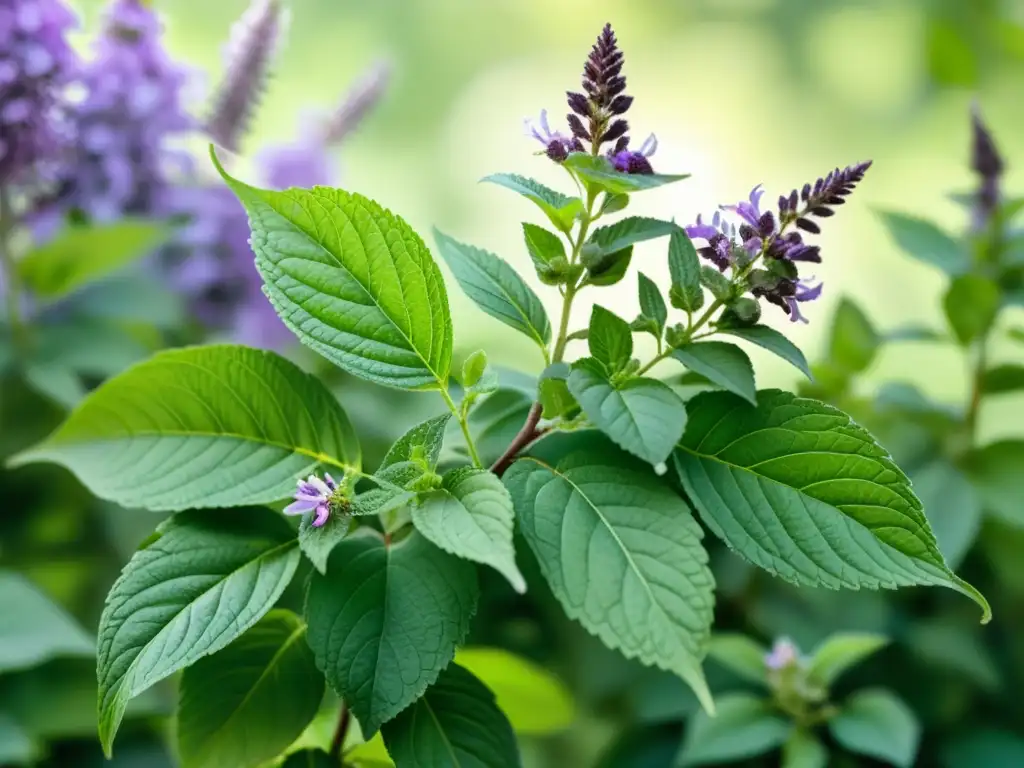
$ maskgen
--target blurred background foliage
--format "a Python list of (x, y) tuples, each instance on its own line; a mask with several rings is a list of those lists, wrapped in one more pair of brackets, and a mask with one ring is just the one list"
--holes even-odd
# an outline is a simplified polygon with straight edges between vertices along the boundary
[[(612, 20), (626, 54), (635, 135), (658, 134), (657, 170), (693, 173), (692, 180), (645, 194), (640, 213), (687, 222), (763, 182), (771, 198), (833, 168), (869, 158), (876, 162), (853, 203), (823, 237), (825, 295), (809, 312), (811, 324), (784, 327), (815, 361), (829, 358), (832, 317), (848, 296), (881, 334), (909, 325), (944, 329), (941, 275), (899, 254), (876, 213), (878, 207), (929, 217), (955, 233), (965, 229), (968, 215), (948, 194), (971, 191), (969, 104), (977, 98), (1008, 164), (1007, 194), (1024, 194), (1024, 131), (1024, 2), (1013, 0), (494, 0), (293, 0), (289, 38), (235, 173), (245, 179), (259, 146), (293, 139), (307, 110), (325, 110), (370, 61), (384, 56), (393, 62), (393, 79), (383, 102), (335, 158), (343, 186), (381, 201), (425, 234), (433, 226), (494, 251), (531, 275), (518, 223), (533, 212), (496, 187), (478, 186), (479, 178), (497, 171), (521, 172), (558, 187), (564, 179), (522, 134), (522, 119), (547, 108), (559, 114), (566, 89), (576, 86), (584, 52), (603, 23)], [(1024, 682), (1024, 527), (988, 520), (962, 563), (963, 575), (984, 590), (996, 610), (993, 624), (980, 629), (973, 607), (951, 592), (917, 589), (897, 594), (794, 589), (754, 571), (720, 548), (711, 550), (720, 592), (715, 627), (767, 640), (786, 634), (807, 650), (835, 631), (879, 632), (894, 641), (839, 682), (838, 694), (869, 685), (886, 685), (908, 702), (925, 729), (918, 764), (957, 768), (1024, 765), (1024, 706), (1016, 692)], [(0, 586), (0, 661), (4, 661), (4, 629), (39, 590), (67, 610), (41, 623), (38, 656), (8, 663), (0, 680), (0, 744), (6, 723), (17, 722), (45, 747), (40, 765), (101, 765), (95, 738), (93, 668), (79, 636), (95, 627), (106, 589), (157, 518), (95, 502), (70, 475), (47, 465), (0, 472), (0, 563), (28, 580)], [(564, 618), (534, 572), (528, 598), (517, 597), (493, 574), (482, 573), (488, 597), (476, 621), (473, 644), (505, 647), (554, 669), (577, 699), (573, 725), (556, 735), (524, 738), (528, 766), (670, 766), (696, 703), (678, 680), (623, 660)], [(937, 403), (963, 404), (969, 375), (955, 346), (913, 341), (881, 346), (844, 391), (817, 391), (833, 400), (868, 401), (883, 382), (912, 381)], [(210, 84), (221, 74), (220, 48), (228, 28), (246, 7), (244, 0), (164, 0), (169, 50)], [(394, 437), (433, 408), (426, 397), (386, 391), (326, 372), (354, 420), (372, 467)], [(457, 357), (483, 346), (496, 364), (536, 374), (543, 363), (528, 342), (476, 311), (453, 289)], [(61, 420), (64, 408), (9, 377), (0, 398), (0, 447), (4, 456), (41, 438)], [(159, 689), (140, 699), (114, 759), (117, 766), (170, 766), (164, 743), (174, 691)], [(1024, 433), (1024, 407), (1017, 395), (996, 399), (982, 411), (978, 434), (982, 443)], [(635, 273), (602, 295), (602, 303), (627, 318), (635, 314)], [(797, 384), (786, 365), (754, 350), (761, 386)], [(668, 278), (661, 243), (639, 245), (635, 262), (654, 277)], [(1024, 347), (1000, 335), (990, 346), (993, 363), (1020, 361)], [(85, 49), (103, 3), (78, 2), (86, 24), (73, 40)], [(708, 674), (716, 693), (744, 685), (712, 660)], [(509, 396), (505, 429), (517, 430), (526, 401)], [(901, 445), (886, 429), (893, 420), (869, 408), (870, 427)], [(728, 764), (776, 766), (777, 756)], [(1007, 323), (1024, 325), (1024, 310), (1010, 308)], [(765, 320), (781, 328), (785, 318), (768, 309)], [(582, 327), (590, 310), (584, 302), (574, 321)], [(201, 159), (205, 143), (198, 136), (192, 147)], [(195, 89), (193, 105), (203, 105), (203, 88)], [(290, 605), (302, 605), (298, 585)]]

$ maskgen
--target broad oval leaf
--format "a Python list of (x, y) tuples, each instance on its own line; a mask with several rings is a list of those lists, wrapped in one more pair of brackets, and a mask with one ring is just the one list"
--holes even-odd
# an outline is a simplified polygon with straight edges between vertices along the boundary
[(358, 719), (364, 735), (369, 736), (422, 695), (453, 658), (456, 645), (464, 639), (477, 604), (478, 590), (474, 565), (443, 552), (416, 532), (396, 544), (387, 544), (377, 535), (370, 533), (345, 539), (333, 549), (326, 575), (312, 575), (305, 609), (308, 628), (308, 641), (315, 654), (317, 666)]
[(744, 760), (776, 749), (785, 742), (793, 727), (768, 701), (748, 694), (728, 694), (717, 698), (717, 714), (713, 717), (698, 711), (688, 726), (677, 762), (678, 766), (695, 766)]
[(898, 246), (909, 255), (925, 263), (938, 268), (949, 275), (954, 276), (964, 273), (970, 268), (971, 262), (967, 249), (951, 236), (930, 221), (900, 213), (883, 211), (881, 215), (883, 222)]
[(577, 173), (582, 179), (614, 194), (626, 194), (655, 188), (688, 178), (689, 174), (630, 174), (617, 171), (608, 159), (602, 156), (594, 156), (588, 153), (573, 152), (563, 164)]
[(625, 367), (632, 355), (633, 349), (632, 330), (627, 322), (610, 311), (599, 305), (594, 305), (589, 323), (588, 338), (589, 349), (593, 358), (604, 366), (611, 375)]
[(635, 378), (614, 385), (594, 359), (583, 359), (574, 365), (568, 379), (568, 388), (592, 423), (623, 449), (656, 466), (665, 462), (683, 434), (687, 417), (685, 405), (678, 395), (667, 384), (653, 379)]
[(490, 566), (503, 575), (518, 593), (526, 592), (526, 583), (516, 564), (513, 542), (514, 511), (509, 493), (496, 475), (488, 471), (464, 466), (445, 475), (442, 488), (422, 494), (413, 508), (412, 520), (417, 530), (430, 541), (445, 551), (457, 557)]
[(555, 226), (564, 232), (570, 231), (576, 216), (583, 211), (584, 205), (581, 199), (564, 195), (532, 179), (514, 174), (493, 174), (482, 179), (483, 182), (490, 182), (514, 191), (535, 203), (548, 217)]
[(881, 689), (860, 690), (843, 703), (839, 713), (828, 722), (829, 729), (837, 742), (850, 751), (889, 762), (901, 768), (909, 768), (914, 764), (920, 738), (920, 727), (912, 710), (892, 693)]
[(584, 247), (592, 253), (604, 255), (610, 255), (638, 243), (672, 234), (679, 229), (674, 223), (646, 217), (627, 217), (607, 226), (594, 230)]
[(655, 282), (641, 272), (638, 276), (638, 291), (642, 317), (651, 321), (656, 329), (653, 335), (656, 339), (660, 339), (664, 331), (667, 320), (667, 308), (660, 290)]
[(730, 343), (714, 341), (704, 341), (685, 345), (672, 351), (672, 357), (682, 363), (690, 370), (705, 377), (715, 384), (738, 395), (751, 403), (755, 403), (757, 394), (753, 368), (749, 358), (741, 349)]
[(841, 633), (830, 636), (814, 651), (808, 665), (808, 676), (826, 688), (830, 687), (845, 671), (859, 663), (885, 646), (889, 641), (887, 637), (871, 633)]
[(782, 748), (782, 761), (781, 768), (828, 768), (829, 755), (827, 749), (812, 731), (798, 727), (793, 730)]
[(881, 342), (881, 337), (862, 310), (851, 299), (843, 298), (836, 309), (831, 328), (829, 346), (829, 361), (846, 371), (855, 373), (865, 370), (874, 359)]
[(255, 767), (273, 759), (296, 740), (317, 713), (326, 686), (305, 640), (305, 626), (297, 616), (285, 610), (274, 610), (223, 650), (200, 660), (186, 670), (181, 681), (177, 723), (178, 752), (183, 768)]
[(776, 355), (791, 364), (803, 373), (809, 379), (814, 380), (807, 361), (801, 350), (780, 332), (768, 326), (756, 325), (751, 327), (722, 329), (723, 332), (756, 345)]
[(975, 274), (965, 274), (953, 280), (943, 300), (943, 304), (948, 321), (957, 339), (963, 347), (968, 345), (977, 338), (988, 331), (994, 322), (1000, 307), (1001, 295), (999, 286), (989, 278)]
[(763, 685), (767, 684), (767, 670), (765, 658), (768, 651), (757, 642), (741, 634), (733, 633), (717, 633), (712, 636), (708, 652), (709, 657), (746, 679)]
[(522, 225), (527, 248), (534, 265), (539, 269), (547, 266), (554, 261), (564, 259), (568, 261), (564, 243), (557, 235), (539, 226), (524, 222)]
[(13, 465), (44, 460), (66, 465), (95, 495), (128, 507), (160, 511), (267, 503), (291, 495), (297, 477), (311, 472), (321, 463), (341, 468), (360, 465), (359, 445), (350, 422), (336, 400), (318, 380), (276, 354), (231, 344), (164, 351), (108, 381), (88, 396), (59, 429), (44, 442), (11, 459)]
[(551, 338), (550, 324), (542, 302), (535, 293), (508, 263), (491, 253), (459, 242), (435, 230), (434, 235), (441, 254), (465, 293), (482, 311), (533, 339), (541, 348), (545, 348)]
[(255, 507), (217, 511), (190, 511), (177, 514), (158, 527), (158, 534), (133, 556), (109, 592), (98, 630), (99, 734), (107, 756), (129, 699), (162, 679), (229, 645), (271, 609), (292, 578), (300, 558), (295, 533), (281, 516), (265, 508)]
[(65, 611), (19, 574), (8, 571), (0, 571), (0, 616), (7, 617), (0, 624), (0, 674), (28, 668), (58, 657), (92, 657), (95, 651), (95, 642)]
[(646, 468), (608, 444), (606, 451), (572, 453), (553, 466), (533, 457), (521, 458), (507, 471), (504, 480), (511, 493), (523, 534), (536, 556), (542, 572), (569, 617), (576, 620), (608, 646), (642, 662), (675, 673), (693, 688), (707, 710), (714, 709), (700, 665), (707, 649), (713, 610), (713, 580), (701, 542), (702, 532), (684, 502)]
[(436, 682), (410, 707), (381, 727), (382, 734), (389, 753), (398, 768), (419, 768), (423, 766), (438, 766), (485, 768), (518, 768), (521, 764), (518, 747), (511, 725), (496, 703), (494, 694), (472, 674), (456, 664), (451, 664), (441, 673)]
[(757, 408), (728, 393), (703, 393), (688, 402), (688, 427), (674, 458), (682, 482), (705, 523), (734, 550), (753, 563), (793, 583), (834, 588), (893, 588), (912, 585), (938, 585), (953, 588), (974, 599), (983, 609), (983, 622), (990, 620), (990, 609), (983, 596), (947, 568), (909, 481), (874, 438), (842, 412), (823, 403), (774, 389), (759, 392)]
[(443, 388), (450, 370), (452, 346), (452, 326), (443, 278), (425, 243), (402, 218), (363, 196), (332, 188), (291, 189), (280, 192), (255, 188), (230, 177), (212, 154), (219, 172), (247, 209), (252, 232), (251, 243), (266, 292), (280, 317), (301, 341), (349, 373), (383, 385), (411, 389)]

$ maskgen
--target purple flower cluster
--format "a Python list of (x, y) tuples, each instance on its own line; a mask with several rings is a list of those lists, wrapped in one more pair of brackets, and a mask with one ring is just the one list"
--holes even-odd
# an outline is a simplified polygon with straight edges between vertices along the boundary
[(70, 135), (63, 120), (63, 89), (76, 74), (77, 60), (66, 40), (66, 33), (78, 23), (75, 16), (61, 0), (0, 0), (0, 184), (29, 182), (48, 175), (48, 166), (69, 141)]
[[(777, 212), (761, 210), (762, 189), (760, 184), (751, 191), (748, 200), (722, 207), (707, 224), (699, 215), (695, 224), (685, 228), (689, 238), (706, 240), (706, 245), (698, 249), (699, 254), (713, 263), (722, 273), (731, 267), (736, 278), (743, 277), (751, 294), (778, 306), (789, 314), (791, 321), (808, 322), (800, 312), (799, 304), (817, 299), (822, 293), (822, 284), (799, 277), (798, 262), (821, 263), (820, 247), (806, 243), (800, 231), (788, 231), (791, 226), (811, 234), (820, 234), (820, 227), (814, 219), (834, 216), (834, 206), (841, 205), (871, 165), (870, 161), (832, 172), (816, 181), (779, 198)], [(733, 213), (741, 222), (738, 226), (726, 220), (722, 211)], [(763, 257), (762, 268), (754, 268), (755, 262)]]
[(979, 109), (975, 106), (972, 112), (972, 139), (971, 168), (978, 174), (980, 182), (973, 215), (973, 226), (976, 232), (982, 230), (991, 220), (999, 206), (1000, 198), (1000, 179), (1005, 170), (1005, 163), (999, 152), (992, 135), (983, 121)]
[(587, 151), (584, 142), (589, 143), (591, 155), (599, 155), (606, 144), (614, 142), (605, 155), (617, 171), (633, 174), (653, 174), (653, 169), (649, 159), (657, 149), (657, 141), (653, 134), (635, 151), (629, 149), (629, 125), (624, 116), (632, 105), (633, 98), (625, 93), (626, 79), (622, 73), (624, 57), (611, 26), (607, 24), (598, 38), (585, 64), (581, 83), (583, 92), (567, 91), (567, 102), (570, 109), (567, 120), (571, 135), (551, 130), (546, 111), (542, 111), (538, 122), (527, 121), (527, 133), (545, 146), (544, 153), (555, 162), (563, 162), (570, 153)]
[(339, 487), (330, 474), (325, 473), (323, 481), (315, 475), (311, 475), (305, 480), (299, 480), (297, 490), (292, 497), (296, 500), (283, 510), (285, 515), (298, 515), (307, 513), (315, 510), (315, 516), (311, 523), (312, 527), (321, 527), (328, 521), (334, 495)]

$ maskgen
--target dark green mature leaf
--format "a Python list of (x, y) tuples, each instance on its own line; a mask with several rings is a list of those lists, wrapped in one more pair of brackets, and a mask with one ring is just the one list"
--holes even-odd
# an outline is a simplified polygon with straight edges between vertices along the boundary
[(854, 373), (864, 371), (874, 359), (880, 344), (880, 338), (870, 321), (860, 308), (851, 300), (844, 297), (839, 304), (833, 319), (829, 344), (829, 358), (831, 362), (846, 371)]
[(965, 273), (971, 266), (971, 260), (968, 251), (958, 241), (931, 222), (920, 218), (899, 213), (882, 211), (881, 215), (882, 221), (899, 247), (911, 256), (925, 263), (938, 268), (949, 275), (956, 276)]
[(801, 350), (780, 332), (768, 326), (756, 325), (751, 327), (722, 329), (724, 333), (735, 336), (765, 349), (790, 363), (813, 381), (813, 377), (807, 361)]
[(782, 759), (781, 768), (827, 768), (829, 759), (828, 752), (826, 748), (813, 732), (802, 728), (795, 728), (790, 734), (782, 748)]
[(158, 534), (133, 556), (111, 589), (99, 625), (98, 669), (99, 689), (99, 734), (108, 757), (128, 700), (164, 678), (229, 645), (270, 610), (292, 578), (300, 558), (294, 532), (282, 517), (266, 508), (252, 507), (217, 511), (191, 511), (179, 513), (158, 527)]
[(306, 605), (309, 645), (313, 649), (319, 669), (357, 717), (364, 735), (369, 736), (422, 695), (453, 658), (456, 645), (464, 639), (479, 596), (474, 565), (444, 553), (416, 532), (396, 544), (386, 545), (380, 537), (370, 533), (345, 539), (332, 552), (326, 576), (312, 575)]
[(67, 226), (53, 240), (30, 251), (17, 265), (21, 280), (38, 296), (49, 299), (59, 298), (90, 282), (119, 269), (154, 250), (172, 233), (167, 223), (123, 218), (115, 223), (89, 226)]
[(689, 419), (686, 432), (674, 459), (682, 482), (705, 523), (733, 549), (749, 561), (793, 583), (834, 588), (890, 588), (913, 585), (937, 585), (952, 588), (974, 599), (983, 609), (983, 623), (990, 619), (990, 608), (982, 595), (948, 569), (909, 481), (869, 433), (836, 408), (775, 389), (760, 392), (756, 409), (727, 393), (703, 393), (688, 402)]
[[(337, 768), (338, 762), (321, 749), (308, 749), (291, 753), (280, 768)], [(357, 763), (357, 768), (362, 768), (363, 763)]]
[(914, 489), (922, 504), (924, 512), (935, 535), (940, 549), (950, 567), (955, 568), (960, 564), (976, 538), (982, 522), (982, 504), (980, 494), (960, 469), (945, 458), (940, 458), (916, 469), (911, 474)]
[(707, 565), (707, 555), (701, 543), (702, 533), (683, 500), (631, 458), (609, 446), (605, 451), (570, 454), (553, 467), (532, 456), (518, 460), (505, 475), (523, 534), (537, 558), (543, 574), (566, 613), (610, 647), (640, 661), (677, 674), (694, 689), (707, 710), (714, 710), (700, 664), (707, 648), (713, 607), (713, 579)]
[[(352, 513), (333, 510), (325, 524), (319, 527), (312, 526), (312, 514), (305, 515), (299, 525), (298, 538), (300, 549), (319, 572), (325, 573), (329, 557), (335, 546), (347, 536), (352, 526)], [(356, 510), (361, 514), (378, 514), (385, 509), (386, 504), (402, 494), (380, 491), (377, 498), (382, 502), (370, 512), (362, 505)], [(401, 502), (400, 507), (413, 498), (409, 495)], [(384, 494), (387, 500), (380, 498), (380, 494)]]
[(95, 650), (95, 642), (65, 611), (20, 575), (9, 571), (0, 571), (0, 616), (5, 617), (0, 623), (0, 674), (35, 666), (56, 657), (91, 657)]
[(968, 476), (981, 497), (984, 508), (1006, 522), (1019, 527), (1024, 527), (1024, 440), (1002, 440), (972, 451), (968, 456), (965, 466)]
[(219, 172), (247, 209), (252, 231), (251, 243), (267, 294), (280, 317), (301, 341), (349, 373), (383, 385), (412, 389), (443, 388), (450, 370), (452, 346), (452, 329), (444, 280), (425, 243), (404, 220), (363, 196), (325, 187), (276, 191), (258, 189), (231, 178), (212, 155)]
[(1008, 363), (995, 366), (985, 371), (982, 380), (982, 392), (989, 395), (1016, 392), (1024, 389), (1024, 366)]
[(953, 740), (942, 751), (942, 768), (1018, 768), (1024, 764), (1024, 738), (1018, 733), (983, 727), (969, 730)]
[(619, 446), (653, 465), (659, 465), (666, 461), (682, 435), (686, 422), (686, 409), (682, 400), (667, 384), (653, 379), (635, 378), (613, 384), (602, 366), (592, 359), (584, 359), (575, 363), (568, 379), (568, 388), (590, 420)]
[(715, 341), (704, 341), (689, 344), (674, 350), (671, 356), (681, 362), (690, 370), (703, 376), (715, 384), (736, 394), (752, 403), (756, 403), (757, 392), (752, 364), (744, 352), (733, 344)]
[(920, 727), (912, 710), (892, 693), (885, 689), (860, 690), (843, 703), (840, 713), (828, 722), (828, 726), (833, 736), (840, 745), (853, 752), (889, 762), (901, 768), (910, 768), (914, 763), (920, 737)]
[(673, 306), (688, 312), (694, 312), (704, 305), (704, 294), (701, 279), (701, 270), (697, 252), (685, 231), (677, 227), (671, 236), (668, 257), (671, 280), (670, 301)]
[(423, 766), (472, 766), (476, 768), (516, 768), (522, 764), (511, 724), (496, 703), (494, 694), (472, 674), (456, 664), (452, 664), (442, 671), (436, 682), (410, 707), (382, 726), (382, 734), (389, 753), (398, 768), (419, 768)]
[(743, 635), (735, 633), (717, 633), (712, 636), (708, 652), (708, 656), (747, 680), (764, 685), (767, 684), (767, 668), (765, 662), (765, 657), (768, 651), (758, 643)]
[(413, 508), (412, 521), (423, 536), (445, 551), (460, 558), (491, 566), (504, 576), (518, 593), (526, 592), (526, 583), (515, 562), (513, 539), (514, 510), (509, 493), (496, 475), (485, 470), (463, 467), (445, 474), (443, 488), (422, 494)]
[(277, 756), (299, 736), (316, 714), (324, 693), (325, 684), (305, 639), (305, 626), (297, 616), (285, 610), (274, 610), (220, 652), (203, 658), (187, 669), (182, 677), (177, 722), (178, 752), (183, 768), (220, 768), (225, 765), (243, 768), (258, 766)]
[(662, 174), (628, 174), (617, 171), (607, 159), (601, 156), (593, 156), (587, 153), (571, 153), (563, 164), (574, 171), (585, 181), (596, 185), (600, 188), (614, 194), (627, 194), (654, 188), (687, 178), (689, 174), (670, 175)]
[(535, 266), (541, 268), (550, 265), (555, 259), (567, 259), (564, 242), (558, 236), (539, 226), (529, 223), (522, 223), (524, 235), (528, 251)]
[(1000, 306), (1000, 290), (997, 284), (988, 278), (973, 274), (966, 274), (955, 279), (951, 284), (944, 298), (944, 307), (947, 318), (954, 333), (960, 344), (966, 346), (983, 334), (988, 331), (995, 319)]
[(459, 242), (435, 230), (435, 239), (442, 255), (465, 293), (487, 314), (533, 339), (543, 349), (551, 339), (550, 324), (542, 302), (532, 290), (507, 262), (488, 252)]
[(328, 390), (317, 380), (277, 354), (239, 346), (221, 345), (164, 351), (108, 381), (88, 396), (49, 439), (10, 460), (14, 465), (37, 461), (52, 461), (70, 468), (95, 495), (130, 508), (164, 510), (245, 505), (279, 500), (292, 494), (296, 478), (323, 464), (341, 468), (360, 465), (359, 444), (348, 418)]
[(594, 304), (589, 325), (588, 342), (591, 355), (607, 369), (611, 375), (619, 371), (630, 361), (633, 351), (632, 330), (627, 322), (608, 310), (598, 305)]
[(99, 282), (89, 284), (68, 299), (75, 314), (92, 320), (117, 322), (140, 323), (163, 329), (172, 329), (180, 326), (186, 316), (185, 299), (170, 286), (160, 281), (157, 276), (131, 272), (113, 275)]
[(638, 286), (639, 300), (642, 316), (651, 321), (657, 330), (654, 334), (657, 339), (661, 339), (667, 320), (667, 308), (661, 292), (656, 283), (642, 273), (638, 273)]
[(699, 711), (689, 725), (677, 762), (678, 766), (693, 766), (744, 760), (776, 749), (785, 742), (793, 727), (766, 700), (747, 694), (727, 694), (717, 698), (717, 714), (713, 717)]
[(515, 174), (493, 174), (482, 179), (482, 181), (494, 183), (518, 193), (534, 202), (548, 217), (557, 228), (567, 233), (572, 227), (575, 218), (584, 208), (583, 201), (577, 198), (567, 196), (549, 188), (537, 181)]
[(673, 223), (645, 217), (627, 217), (611, 225), (599, 228), (592, 233), (584, 247), (584, 251), (605, 255), (616, 253), (635, 244), (671, 234), (679, 228)]
[(588, 265), (587, 284), (596, 286), (605, 287), (616, 284), (624, 278), (628, 270), (633, 253), (633, 246), (628, 246), (620, 251), (597, 258), (598, 265), (592, 264)]
[(870, 633), (840, 633), (831, 636), (812, 653), (808, 667), (808, 677), (826, 688), (830, 687), (843, 673), (879, 650), (890, 642), (886, 636)]

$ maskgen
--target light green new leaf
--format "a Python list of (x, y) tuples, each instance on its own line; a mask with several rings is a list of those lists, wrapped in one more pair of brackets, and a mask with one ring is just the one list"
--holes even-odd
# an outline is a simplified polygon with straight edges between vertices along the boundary
[(11, 571), (0, 571), (0, 616), (5, 617), (0, 623), (0, 674), (36, 666), (51, 659), (61, 657), (91, 657), (95, 651), (95, 642), (61, 607), (53, 602), (23, 577)]
[(979, 494), (985, 509), (1009, 524), (1024, 528), (1024, 440), (1002, 440), (974, 450), (968, 454), (965, 466), (968, 476)]
[(947, 568), (909, 481), (874, 438), (842, 412), (823, 403), (777, 390), (760, 391), (756, 409), (729, 393), (702, 393), (688, 402), (689, 419), (686, 432), (674, 458), (682, 482), (705, 523), (734, 550), (749, 561), (793, 583), (833, 588), (891, 588), (914, 585), (939, 585), (954, 589), (974, 599), (983, 609), (983, 622), (990, 620), (990, 609), (983, 596)]
[(657, 285), (643, 273), (638, 273), (638, 282), (639, 303), (643, 317), (652, 321), (657, 330), (654, 335), (658, 339), (662, 337), (667, 320), (667, 308), (661, 292)]
[(115, 223), (86, 226), (69, 224), (53, 240), (30, 251), (18, 264), (18, 271), (25, 285), (38, 296), (49, 299), (60, 298), (88, 283), (123, 267), (154, 250), (170, 236), (172, 229), (164, 222), (124, 219)]
[(95, 495), (128, 507), (160, 511), (266, 503), (290, 496), (297, 479), (324, 463), (338, 468), (360, 465), (360, 448), (351, 423), (332, 395), (318, 380), (276, 354), (231, 344), (167, 350), (111, 379), (89, 395), (56, 432), (40, 444), (11, 459), (15, 465), (36, 461), (52, 461), (70, 468)]
[[(446, 427), (451, 417), (451, 413), (445, 413), (420, 423), (409, 430), (391, 446), (377, 471), (376, 476), (396, 486), (407, 488), (425, 473), (426, 469), (433, 470), (437, 465), (443, 445)], [(365, 514), (357, 510), (356, 514)]]
[(576, 216), (583, 210), (584, 206), (582, 199), (567, 196), (549, 188), (537, 181), (515, 174), (495, 174), (485, 177), (481, 181), (494, 183), (516, 192), (535, 203), (548, 217), (555, 226), (563, 232), (567, 232), (571, 229)]
[(910, 768), (914, 763), (920, 738), (921, 729), (912, 710), (891, 692), (881, 689), (860, 690), (843, 703), (841, 710), (828, 724), (831, 734), (841, 746), (853, 752), (889, 762), (901, 768)]
[(436, 682), (410, 707), (382, 727), (381, 731), (389, 753), (398, 768), (420, 768), (424, 766), (440, 766), (484, 768), (519, 768), (521, 761), (514, 733), (508, 720), (496, 704), (494, 694), (472, 674), (453, 663), (441, 673)]
[(762, 684), (767, 684), (767, 668), (765, 662), (765, 657), (768, 651), (758, 643), (742, 634), (734, 633), (715, 633), (711, 638), (708, 656), (747, 680)]
[(673, 223), (645, 217), (627, 217), (611, 225), (599, 228), (592, 233), (583, 250), (602, 255), (614, 254), (634, 244), (671, 234), (679, 228)]
[(592, 359), (586, 358), (575, 363), (568, 379), (568, 388), (590, 420), (619, 446), (655, 466), (663, 464), (667, 459), (683, 434), (686, 422), (686, 409), (684, 403), (671, 387), (656, 379), (634, 378), (613, 385), (602, 366)]
[(967, 274), (956, 278), (951, 284), (944, 298), (944, 309), (951, 328), (961, 345), (966, 346), (983, 334), (992, 326), (999, 309), (1001, 297), (999, 286), (989, 278), (974, 274)]
[(630, 174), (618, 171), (607, 158), (583, 153), (575, 152), (570, 154), (563, 164), (577, 173), (584, 181), (592, 183), (612, 194), (626, 194), (655, 188), (688, 178), (689, 174), (668, 175), (664, 174)]
[(332, 552), (326, 575), (312, 574), (306, 604), (307, 636), (319, 669), (357, 717), (364, 736), (370, 736), (424, 693), (453, 658), (456, 645), (464, 639), (479, 596), (474, 565), (445, 553), (416, 532), (396, 544), (386, 545), (378, 535), (370, 533), (344, 539)]
[(809, 677), (826, 688), (832, 685), (845, 671), (859, 663), (888, 644), (889, 639), (884, 636), (870, 633), (839, 633), (829, 637), (812, 653), (808, 667)]
[(751, 403), (756, 403), (757, 393), (753, 368), (748, 356), (739, 348), (730, 343), (714, 341), (705, 341), (689, 344), (674, 350), (671, 356), (681, 362), (690, 370), (705, 377), (712, 382), (738, 395)]
[(551, 337), (550, 323), (541, 300), (508, 263), (487, 251), (463, 244), (435, 230), (434, 235), (442, 256), (445, 260), (465, 293), (487, 314), (533, 339), (541, 348), (545, 348)]
[(533, 457), (519, 459), (505, 475), (523, 534), (537, 558), (543, 574), (566, 613), (610, 647), (640, 661), (677, 674), (694, 689), (706, 709), (714, 709), (701, 667), (709, 639), (713, 608), (713, 580), (701, 542), (702, 532), (681, 498), (637, 462), (609, 445), (605, 451), (570, 454), (553, 467)]
[(712, 717), (700, 710), (689, 723), (677, 762), (678, 766), (693, 766), (744, 760), (776, 749), (785, 742), (793, 726), (776, 711), (766, 700), (747, 694), (728, 694), (717, 698), (717, 714)]
[(443, 488), (422, 494), (413, 508), (412, 521), (421, 534), (443, 550), (460, 558), (491, 566), (505, 577), (518, 593), (526, 592), (525, 580), (516, 565), (513, 538), (514, 512), (510, 496), (498, 477), (489, 471), (464, 467), (445, 474)]
[(178, 752), (183, 768), (254, 768), (274, 758), (296, 740), (317, 713), (326, 686), (305, 639), (305, 626), (297, 616), (285, 610), (274, 610), (232, 643), (216, 654), (202, 658), (186, 670), (181, 681), (177, 721)]
[(704, 295), (701, 279), (701, 268), (696, 250), (687, 234), (683, 229), (676, 227), (670, 239), (668, 258), (671, 279), (670, 302), (675, 307), (691, 313), (701, 308), (704, 303)]
[(781, 768), (827, 768), (829, 757), (827, 749), (817, 737), (811, 731), (796, 727), (782, 747), (782, 759)]
[(729, 334), (756, 345), (776, 355), (791, 364), (806, 375), (808, 379), (814, 380), (807, 361), (801, 350), (780, 332), (768, 326), (756, 325), (751, 327), (723, 329), (723, 332)]
[(526, 245), (532, 261), (538, 269), (548, 266), (555, 260), (567, 259), (564, 242), (558, 236), (542, 227), (529, 223), (523, 222), (523, 229)]
[(629, 361), (633, 351), (632, 330), (627, 322), (610, 311), (599, 305), (593, 305), (587, 340), (592, 357), (605, 366), (610, 375), (621, 370)]
[(210, 152), (219, 172), (244, 205), (249, 216), (256, 264), (265, 282), (265, 290), (280, 317), (302, 342), (351, 374), (384, 385), (409, 389), (443, 388), (449, 373), (452, 349), (452, 328), (444, 280), (425, 243), (404, 220), (363, 196), (325, 187), (279, 191), (257, 189), (230, 177)]
[(508, 718), (514, 730), (519, 734), (539, 736), (554, 734), (566, 730), (575, 719), (575, 706), (570, 691), (559, 679), (543, 668), (525, 659), (498, 648), (468, 647), (456, 651), (455, 663), (472, 673), (494, 693), (499, 708)]
[(99, 735), (107, 756), (129, 700), (164, 678), (229, 645), (270, 610), (292, 578), (300, 558), (294, 532), (281, 516), (261, 506), (217, 511), (191, 511), (179, 513), (161, 525), (156, 536), (132, 557), (111, 589), (99, 625), (97, 671), (99, 683)]
[(881, 342), (880, 336), (862, 310), (851, 299), (843, 298), (836, 309), (831, 329), (829, 345), (829, 360), (843, 370), (854, 373), (860, 372), (866, 369), (874, 359)]
[(953, 276), (962, 274), (970, 268), (970, 257), (968, 251), (958, 241), (931, 222), (920, 218), (899, 213), (882, 211), (881, 216), (883, 222), (898, 246), (909, 255), (925, 263), (938, 268), (947, 274)]

